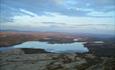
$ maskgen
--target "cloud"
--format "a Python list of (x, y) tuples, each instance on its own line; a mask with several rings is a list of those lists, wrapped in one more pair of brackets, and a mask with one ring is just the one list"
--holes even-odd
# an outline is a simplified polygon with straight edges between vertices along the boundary
[(34, 13), (26, 10), (24, 9), (19, 9), (22, 13), (32, 16), (36, 16), (38, 15)]
[[(49, 30), (58, 31), (67, 31), (65, 30), (72, 32), (70, 31), (74, 31), (78, 32), (81, 31), (86, 32), (90, 31), (94, 32), (96, 30), (95, 29), (100, 32), (102, 31), (105, 32), (113, 32), (114, 30), (114, 19), (109, 18), (111, 17), (106, 18), (102, 17), (104, 18), (88, 17), (80, 17), (66, 16), (61, 14), (53, 13), (48, 13), (49, 15), (53, 15), (51, 16), (44, 15), (40, 16), (33, 16), (25, 14), (21, 15), (18, 15), (13, 17), (13, 21), (11, 22), (1, 23), (1, 29), (6, 29), (6, 30), (8, 29), (13, 30), (11, 29), (18, 30), (29, 30), (38, 31), (36, 30), (40, 31), (44, 30), (49, 31)], [(93, 28), (94, 30), (92, 30)]]
[(95, 16), (100, 17), (115, 17), (115, 11), (105, 12), (104, 12), (93, 11), (87, 14), (90, 16), (92, 16), (97, 17)]
[(65, 0), (50, 0), (56, 4), (63, 4)]
[[(103, 12), (114, 11), (115, 9), (114, 0), (6, 0), (4, 1), (2, 0), (1, 3), (7, 5), (8, 8), (9, 6), (14, 8), (19, 11), (21, 10), (19, 9), (23, 9), (22, 12), (25, 13), (29, 14), (34, 15), (36, 14), (41, 16), (42, 15), (46, 15), (45, 12), (51, 12), (55, 13), (54, 12), (62, 14), (68, 16), (84, 17), (86, 16), (91, 17), (87, 15), (90, 11), (94, 10), (96, 13), (96, 11)], [(12, 14), (10, 13), (15, 13), (15, 14), (18, 12), (13, 12), (9, 10), (5, 12), (8, 12), (6, 13)], [(14, 16), (13, 14), (11, 17)], [(3, 8), (6, 9), (6, 8), (7, 7)], [(26, 11), (29, 10), (29, 12)]]
[[(110, 33), (108, 34), (114, 33), (115, 29), (115, 22), (114, 18), (115, 14), (114, 15), (115, 9), (114, 0), (1, 0), (1, 3), (0, 8), (2, 13), (2, 17), (0, 17), (1, 18), (0, 21), (1, 30), (20, 30), (25, 31), (23, 30), (32, 31), (54, 31), (71, 32), (78, 32), (95, 33)], [(3, 21), (8, 21), (6, 22), (1, 22), (1, 19), (6, 19)]]
[(62, 23), (52, 22), (40, 22), (42, 23), (48, 25), (46, 24), (57, 25), (66, 25), (66, 23)]
[(94, 11), (94, 9), (86, 8), (75, 8), (76, 10), (85, 11)]
[(95, 0), (96, 3), (101, 4), (115, 4), (114, 0)]

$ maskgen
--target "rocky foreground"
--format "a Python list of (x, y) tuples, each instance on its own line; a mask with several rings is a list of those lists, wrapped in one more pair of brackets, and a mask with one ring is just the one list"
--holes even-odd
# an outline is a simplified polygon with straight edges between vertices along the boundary
[(98, 57), (88, 53), (84, 54), (70, 53), (72, 54), (67, 53), (69, 54), (65, 53), (61, 54), (57, 53), (46, 53), (46, 52), (44, 53), (40, 51), (43, 51), (39, 49), (40, 52), (35, 52), (34, 53), (32, 49), (32, 53), (27, 53), (31, 50), (28, 51), (24, 49), (13, 49), (13, 50), (5, 52), (0, 52), (0, 70), (115, 70), (115, 57)]

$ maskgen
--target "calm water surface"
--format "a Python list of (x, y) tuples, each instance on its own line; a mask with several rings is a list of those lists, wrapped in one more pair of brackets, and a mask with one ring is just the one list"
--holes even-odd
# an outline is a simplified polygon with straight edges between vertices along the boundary
[(49, 52), (54, 52), (58, 53), (63, 52), (82, 52), (80, 53), (84, 52), (88, 52), (88, 49), (85, 47), (84, 46), (82, 42), (69, 43), (59, 44), (50, 44), (46, 42), (32, 41), (27, 41), (29, 42), (25, 42), (21, 44), (13, 46), (15, 48), (34, 48), (38, 49), (36, 48), (44, 49)]
[(61, 52), (69, 53), (80, 52), (78, 53), (88, 52), (88, 50), (86, 46), (85, 48), (82, 42), (79, 42), (70, 43), (56, 44), (50, 44), (46, 42), (34, 41), (28, 41), (26, 42), (25, 42), (21, 44), (15, 45), (9, 48), (0, 48), (0, 51), (3, 51), (8, 50), (12, 48), (29, 48), (42, 49), (46, 50), (48, 52), (63, 53)]

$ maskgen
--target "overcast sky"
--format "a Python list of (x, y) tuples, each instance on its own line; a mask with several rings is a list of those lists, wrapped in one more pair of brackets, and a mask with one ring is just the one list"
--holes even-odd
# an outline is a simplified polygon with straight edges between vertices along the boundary
[(74, 32), (89, 32), (106, 33), (113, 33), (115, 29), (114, 24), (115, 26), (115, 1), (113, 0), (0, 0), (0, 20), (1, 30), (20, 30), (37, 31), (57, 31)]

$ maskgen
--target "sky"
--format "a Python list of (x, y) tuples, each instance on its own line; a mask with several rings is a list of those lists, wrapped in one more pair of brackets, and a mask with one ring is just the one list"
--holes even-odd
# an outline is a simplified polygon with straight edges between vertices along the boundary
[(45, 32), (46, 31), (61, 32), (65, 32), (82, 33), (89, 33), (108, 34), (114, 34), (115, 28), (115, 1), (113, 0), (0, 0), (0, 30), (11, 30), (30, 31), (41, 31)]

